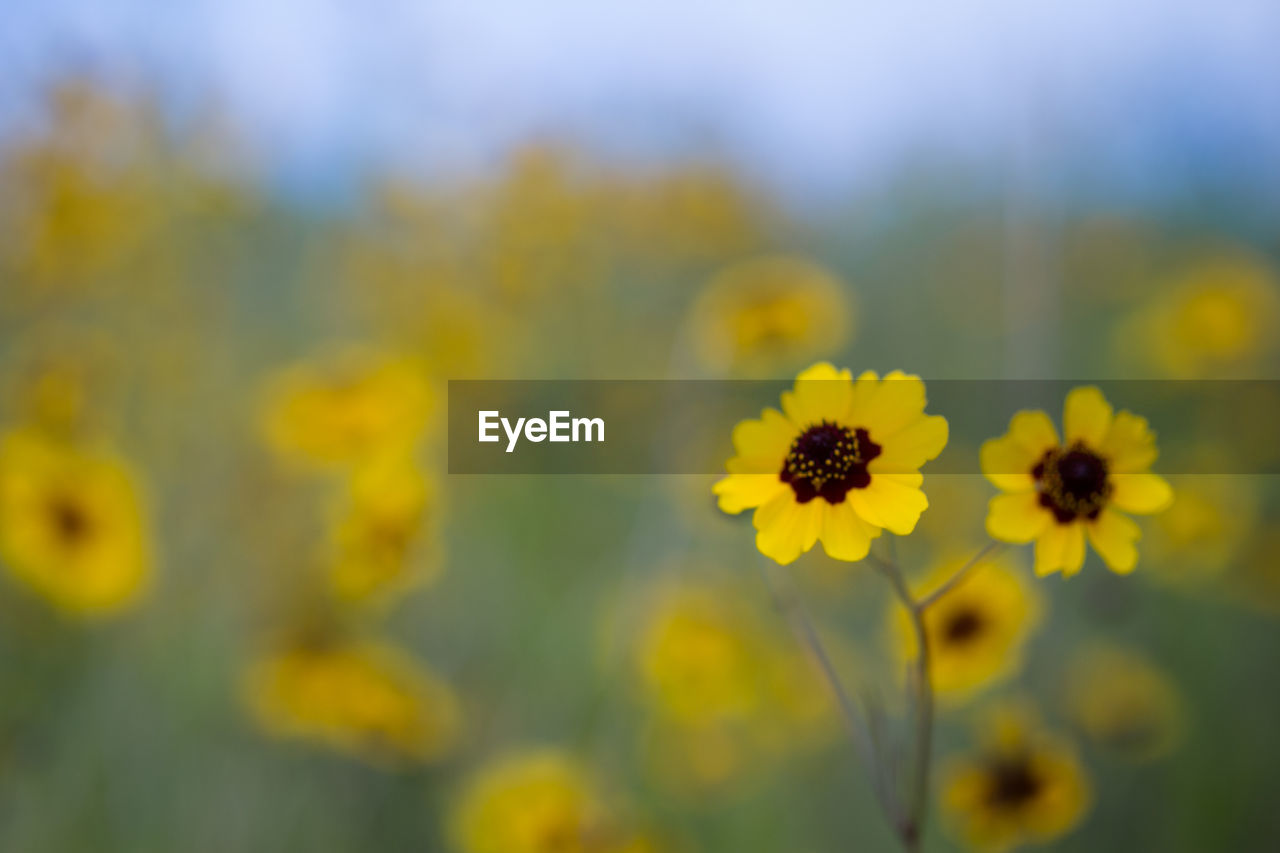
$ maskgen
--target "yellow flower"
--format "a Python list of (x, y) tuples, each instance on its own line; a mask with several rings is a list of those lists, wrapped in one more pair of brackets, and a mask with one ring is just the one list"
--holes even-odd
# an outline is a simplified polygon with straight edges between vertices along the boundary
[(1273, 346), (1277, 315), (1280, 310), (1274, 277), (1263, 264), (1245, 256), (1226, 257), (1201, 262), (1165, 287), (1167, 292), (1121, 330), (1120, 339), (1132, 348), (1135, 338), (1161, 372), (1176, 378), (1218, 377), (1236, 375)]
[(440, 758), (456, 743), (460, 725), (459, 705), (451, 689), (430, 671), (393, 647), (371, 642), (328, 640), (304, 642), (263, 658), (251, 667), (246, 682), (247, 700), (264, 730), (274, 735), (309, 740), (378, 763), (396, 760), (428, 761)]
[(947, 421), (940, 416), (925, 416), (925, 384), (917, 377), (894, 371), (882, 379), (869, 370), (854, 380), (850, 372), (822, 362), (800, 373), (793, 391), (782, 393), (782, 412), (765, 408), (760, 419), (740, 422), (732, 432), (737, 455), (726, 463), (730, 475), (714, 485), (721, 510), (734, 514), (753, 507), (758, 550), (782, 564), (790, 563), (821, 540), (828, 556), (853, 562), (864, 558), (883, 528), (900, 535), (910, 534), (928, 503), (918, 468), (941, 452), (948, 438)]
[(589, 185), (567, 153), (544, 147), (531, 147), (517, 153), (508, 171), (491, 194), (481, 193), (483, 224), (481, 267), (502, 294), (519, 300), (546, 294), (551, 290), (590, 284), (598, 278), (596, 267), (598, 262), (591, 250), (598, 211)]
[(158, 128), (143, 103), (130, 103), (116, 99), (82, 81), (67, 81), (53, 88), (47, 107), (48, 132), (9, 148), (0, 162), (0, 176), (9, 190), (0, 204), (0, 216), (7, 224), (0, 238), (0, 268), (6, 268), (6, 287), (11, 279), (39, 290), (87, 287), (118, 277), (163, 221), (164, 211), (156, 166), (163, 158), (154, 134)]
[(758, 373), (781, 367), (791, 368), (820, 354), (841, 348), (848, 340), (852, 324), (850, 299), (843, 284), (823, 268), (800, 258), (776, 255), (739, 262), (721, 271), (711, 280), (691, 311), (696, 357), (703, 368), (714, 373)]
[(1151, 578), (1172, 583), (1193, 585), (1220, 576), (1244, 546), (1259, 514), (1257, 488), (1252, 477), (1236, 475), (1212, 475), (1202, 474), (1177, 478), (1174, 502), (1152, 524), (1149, 551), (1151, 558)]
[(119, 353), (110, 335), (102, 332), (57, 326), (37, 328), (28, 340), (21, 342), (10, 357), (10, 364), (16, 368), (12, 406), (18, 420), (53, 438), (70, 440), (92, 434), (103, 426), (100, 421), (103, 411), (110, 408), (103, 392), (116, 384)]
[(1075, 656), (1069, 668), (1066, 683), (1066, 706), (1071, 719), (1094, 741), (1123, 758), (1136, 762), (1145, 762), (1165, 755), (1178, 745), (1185, 733), (1185, 720), (1180, 693), (1169, 678), (1136, 651), (1098, 644), (1090, 647)]
[(282, 372), (269, 383), (264, 416), (265, 434), (272, 448), (288, 459), (312, 465), (348, 464), (409, 448), (421, 435), (431, 408), (431, 392), (420, 370), (412, 361), (351, 349), (321, 363), (299, 365)]
[(1067, 744), (1031, 728), (1029, 721), (1015, 713), (1001, 712), (989, 719), (985, 746), (974, 756), (954, 760), (943, 769), (941, 805), (950, 825), (974, 849), (998, 852), (1028, 842), (1046, 842), (1064, 835), (1076, 825), (1087, 810), (1092, 795), (1075, 751)]
[(420, 554), (419, 543), (431, 496), (427, 478), (413, 463), (397, 454), (366, 464), (352, 473), (347, 482), (340, 516), (332, 531), (333, 561), (329, 572), (332, 588), (339, 598), (350, 601), (362, 601), (378, 595), (403, 591), (417, 584), (433, 579), (440, 563), (435, 554)]
[[(978, 565), (957, 585), (925, 610), (925, 624), (931, 657), (932, 682), (935, 690), (942, 699), (964, 700), (978, 690), (1017, 672), (1021, 668), (1023, 646), (1039, 622), (1041, 606), (1037, 595), (1014, 569), (1000, 560)], [(892, 616), (897, 648), (902, 661), (913, 660), (917, 652), (915, 633), (903, 608), (895, 604)], [(937, 586), (955, 574), (965, 559), (943, 562), (925, 588)]]
[(628, 256), (640, 262), (666, 266), (739, 257), (761, 243), (764, 233), (778, 216), (766, 199), (754, 196), (737, 176), (715, 164), (693, 162), (649, 173), (614, 173), (598, 183), (606, 226)]
[(66, 611), (83, 616), (104, 615), (118, 611), (136, 601), (150, 580), (151, 562), (141, 498), (134, 477), (126, 465), (109, 452), (60, 444), (31, 431), (14, 431), (0, 440), (0, 552), (11, 573)]
[(642, 627), (637, 646), (638, 667), (646, 693), (665, 714), (684, 723), (698, 725), (747, 716), (761, 703), (760, 628), (727, 591), (682, 584), (664, 592)]
[(1042, 576), (1061, 570), (1066, 577), (1077, 573), (1085, 560), (1085, 536), (1112, 571), (1127, 574), (1136, 565), (1139, 527), (1120, 511), (1147, 514), (1167, 508), (1174, 496), (1166, 480), (1147, 471), (1157, 454), (1154, 436), (1145, 419), (1123, 410), (1117, 414), (1095, 386), (1075, 388), (1067, 395), (1064, 413), (1065, 443), (1060, 440), (1053, 424), (1044, 411), (1021, 411), (1012, 418), (1008, 434), (985, 442), (981, 450), (982, 472), (1005, 493), (991, 499), (985, 527), (994, 539), (1018, 543), (1035, 542), (1035, 572)]
[(650, 850), (648, 843), (634, 833), (626, 832), (601, 797), (593, 780), (577, 763), (559, 751), (539, 750), (505, 756), (482, 770), (466, 785), (453, 819), (453, 836), (456, 849), (464, 853), (630, 853)]
[(766, 760), (828, 736), (835, 722), (826, 685), (784, 632), (776, 631), (727, 583), (682, 581), (662, 583), (636, 625), (633, 653), (641, 697), (655, 712), (643, 751), (662, 780), (681, 788), (692, 784), (704, 790), (759, 768)]

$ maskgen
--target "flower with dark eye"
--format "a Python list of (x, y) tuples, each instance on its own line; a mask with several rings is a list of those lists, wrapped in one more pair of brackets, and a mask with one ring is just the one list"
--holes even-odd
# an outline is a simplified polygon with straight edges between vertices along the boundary
[(765, 408), (760, 419), (740, 422), (732, 432), (736, 455), (726, 463), (729, 475), (714, 485), (721, 510), (734, 514), (753, 507), (758, 550), (782, 564), (790, 563), (820, 540), (829, 557), (856, 562), (867, 556), (871, 541), (885, 529), (900, 535), (910, 534), (929, 502), (921, 488), (920, 466), (939, 455), (948, 440), (948, 425), (944, 417), (925, 414), (925, 384), (917, 377), (894, 371), (883, 378), (868, 370), (855, 380), (850, 372), (822, 362), (800, 373), (793, 390), (782, 394), (782, 412)]
[(1084, 563), (1086, 538), (1113, 572), (1128, 573), (1136, 565), (1139, 528), (1125, 513), (1152, 514), (1172, 504), (1172, 490), (1165, 480), (1147, 470), (1157, 455), (1154, 436), (1145, 419), (1126, 411), (1115, 413), (1097, 387), (1074, 388), (1066, 398), (1064, 413), (1065, 441), (1060, 439), (1052, 422), (1044, 411), (1018, 411), (1004, 436), (987, 441), (980, 450), (983, 474), (1004, 493), (991, 499), (986, 525), (988, 533), (997, 540), (1019, 543), (1035, 542), (1035, 572), (1042, 576), (1061, 570), (1066, 577), (1077, 573)]

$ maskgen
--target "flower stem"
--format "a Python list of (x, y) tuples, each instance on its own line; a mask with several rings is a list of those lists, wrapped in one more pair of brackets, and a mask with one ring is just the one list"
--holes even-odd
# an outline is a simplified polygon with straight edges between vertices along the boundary
[(932, 748), (934, 701), (930, 669), (931, 659), (922, 603), (913, 598), (904, 578), (895, 561), (876, 558), (876, 562), (908, 615), (915, 637), (918, 650), (911, 676), (914, 709), (915, 739), (912, 770), (906, 815), (899, 823), (898, 830), (905, 849), (910, 853), (919, 851), (928, 810), (929, 777)]
[(936, 589), (929, 594), (921, 597), (914, 605), (921, 610), (924, 610), (937, 601), (954, 588), (963, 580), (972, 569), (989, 557), (997, 553), (1004, 547), (1003, 543), (992, 541), (962, 566)]
[(795, 594), (775, 577), (772, 563), (762, 558), (761, 565), (767, 587), (776, 607), (788, 622), (819, 668), (834, 695), (859, 760), (867, 769), (873, 789), (882, 808), (892, 823), (900, 823), (902, 819), (893, 793), (885, 783), (887, 776), (867, 722), (863, 719), (853, 699), (845, 688), (803, 604)]
[(872, 556), (873, 560), (888, 580), (897, 598), (906, 611), (912, 628), (918, 650), (910, 675), (914, 711), (915, 737), (911, 785), (906, 816), (899, 822), (898, 830), (905, 849), (909, 853), (917, 853), (921, 848), (924, 828), (928, 813), (929, 791), (934, 715), (934, 695), (931, 677), (931, 653), (925, 621), (926, 610), (959, 584), (972, 569), (1003, 547), (1002, 543), (990, 542), (931, 593), (918, 599), (914, 598), (895, 559), (891, 539), (888, 559)]

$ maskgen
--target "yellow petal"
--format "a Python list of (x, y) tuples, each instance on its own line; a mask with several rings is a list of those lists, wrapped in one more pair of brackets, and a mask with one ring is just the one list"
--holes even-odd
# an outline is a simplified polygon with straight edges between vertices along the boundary
[(1119, 473), (1130, 473), (1144, 471), (1154, 462), (1157, 456), (1154, 433), (1150, 430), (1146, 419), (1126, 411), (1117, 413), (1099, 449), (1107, 459), (1112, 471)]
[(1063, 526), (1066, 531), (1061, 560), (1064, 577), (1069, 577), (1079, 572), (1084, 563), (1085, 555), (1085, 532), (1082, 524), (1075, 523)]
[(925, 385), (919, 377), (898, 371), (891, 372), (882, 379), (877, 379), (875, 373), (868, 371), (860, 376), (854, 386), (849, 417), (851, 421), (866, 428), (879, 441), (891, 437), (922, 418), (926, 404)]
[(1039, 496), (1035, 491), (996, 495), (991, 499), (986, 523), (987, 532), (993, 538), (1004, 542), (1023, 543), (1030, 542), (1042, 533), (1053, 519), (1051, 513), (1039, 505)]
[(745, 509), (762, 506), (783, 490), (790, 491), (790, 487), (781, 481), (777, 473), (773, 474), (733, 474), (720, 480), (713, 485), (712, 490), (719, 498), (718, 503), (720, 510), (735, 515)]
[(764, 554), (781, 564), (788, 564), (813, 546), (820, 532), (823, 515), (819, 498), (802, 505), (796, 502), (791, 490), (787, 489), (757, 509), (753, 517), (753, 523), (757, 531), (757, 547)]
[(1009, 434), (999, 438), (991, 439), (984, 442), (980, 450), (980, 461), (982, 472), (991, 483), (1003, 491), (1010, 492), (1028, 491), (1034, 488), (1035, 482), (1031, 472), (1043, 455), (1028, 449)]
[(1067, 396), (1064, 409), (1064, 430), (1067, 443), (1072, 444), (1078, 441), (1092, 448), (1100, 448), (1112, 424), (1112, 408), (1099, 389), (1093, 386), (1083, 386), (1072, 390)]
[(797, 428), (803, 429), (823, 421), (843, 422), (847, 416), (853, 391), (852, 375), (848, 369), (838, 370), (830, 363), (822, 362), (807, 369), (798, 376), (793, 391), (782, 392), (782, 405), (787, 416)]
[(833, 505), (823, 501), (823, 519), (820, 537), (826, 554), (835, 559), (854, 562), (864, 559), (869, 551), (871, 539), (879, 535), (879, 530), (863, 521), (854, 510), (852, 504), (848, 500)]
[[(797, 433), (795, 426), (780, 412), (772, 408), (765, 408), (759, 420), (744, 420), (736, 425), (732, 434), (733, 445), (739, 459), (744, 460), (738, 464), (738, 470), (729, 469), (735, 473), (763, 473), (780, 471)], [(763, 470), (748, 470), (746, 466), (752, 463), (763, 466)]]
[(881, 445), (881, 455), (872, 460), (867, 469), (873, 473), (903, 474), (917, 471), (924, 463), (937, 457), (946, 445), (949, 433), (948, 423), (944, 417), (935, 415), (921, 417), (889, 437), (881, 437), (871, 430), (871, 439)]
[(920, 476), (904, 480), (891, 475), (873, 475), (867, 488), (851, 490), (846, 499), (851, 500), (858, 515), (871, 524), (888, 529), (897, 535), (907, 535), (913, 531), (922, 513), (928, 506), (928, 501), (923, 491), (914, 484)]
[(981, 469), (991, 483), (1004, 491), (1024, 491), (1035, 487), (1031, 472), (1047, 451), (1060, 445), (1056, 430), (1047, 414), (1038, 410), (1024, 410), (1015, 414), (1005, 435), (985, 442), (980, 451)]
[(1060, 445), (1058, 434), (1049, 416), (1042, 410), (1023, 410), (1016, 413), (1011, 420), (1008, 436), (1024, 447), (1037, 461), (1047, 451)]
[(1173, 502), (1173, 490), (1167, 481), (1157, 475), (1149, 473), (1112, 474), (1110, 481), (1113, 489), (1110, 500), (1119, 509), (1129, 512), (1143, 514), (1155, 513), (1167, 508)]
[(1060, 524), (1056, 522), (1047, 526), (1036, 540), (1034, 570), (1037, 576), (1046, 576), (1062, 569), (1066, 562), (1068, 550), (1072, 547), (1070, 529), (1073, 525)]
[(1102, 558), (1109, 568), (1118, 573), (1126, 574), (1133, 570), (1137, 559), (1136, 540), (1142, 535), (1138, 525), (1130, 519), (1112, 509), (1104, 509), (1095, 521), (1089, 523), (1089, 539), (1094, 549)]

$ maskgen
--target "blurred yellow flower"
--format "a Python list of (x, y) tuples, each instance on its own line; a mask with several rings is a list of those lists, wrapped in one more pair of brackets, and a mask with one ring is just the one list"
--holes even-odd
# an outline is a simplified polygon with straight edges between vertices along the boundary
[(920, 378), (894, 371), (882, 379), (869, 370), (854, 380), (850, 372), (822, 362), (800, 373), (792, 391), (782, 393), (783, 412), (767, 407), (759, 420), (741, 421), (732, 432), (736, 455), (727, 462), (728, 475), (713, 486), (721, 510), (734, 514), (753, 507), (758, 549), (781, 564), (790, 563), (821, 540), (828, 556), (845, 561), (861, 561), (883, 528), (900, 535), (909, 534), (928, 505), (918, 468), (941, 452), (948, 438), (948, 423), (942, 416), (925, 416), (925, 387)]
[(951, 828), (975, 850), (1002, 851), (1026, 843), (1042, 843), (1058, 838), (1076, 826), (1090, 805), (1091, 792), (1075, 751), (1065, 743), (1034, 728), (1029, 718), (1018, 710), (999, 709), (986, 720), (982, 747), (976, 755), (952, 760), (942, 771), (941, 806)]
[[(976, 566), (959, 583), (926, 609), (924, 617), (931, 658), (931, 670), (934, 689), (942, 700), (964, 701), (976, 691), (1014, 674), (1021, 668), (1023, 646), (1040, 621), (1041, 603), (1037, 594), (1013, 567), (999, 559)], [(915, 633), (904, 609), (895, 603), (891, 616), (896, 647), (901, 661), (913, 660), (917, 652)], [(925, 584), (925, 594), (956, 574), (967, 560), (963, 559), (944, 561)]]
[(317, 363), (296, 365), (274, 376), (268, 384), (263, 415), (264, 432), (271, 447), (287, 459), (314, 466), (355, 463), (410, 448), (420, 438), (432, 409), (431, 389), (419, 367), (411, 360), (350, 348)]
[(607, 229), (618, 236), (621, 247), (640, 260), (670, 265), (718, 260), (742, 255), (760, 244), (773, 212), (767, 199), (753, 196), (739, 178), (716, 163), (692, 163), (646, 172), (609, 176), (600, 186)]
[(828, 271), (802, 258), (774, 255), (738, 262), (721, 271), (710, 281), (692, 308), (690, 321), (694, 355), (703, 369), (714, 374), (763, 374), (779, 368), (790, 369), (825, 352), (840, 349), (848, 342), (853, 324), (852, 300), (844, 285)]
[(332, 529), (330, 581), (338, 598), (350, 601), (362, 601), (375, 596), (401, 592), (417, 584), (433, 579), (440, 563), (435, 554), (423, 553), (419, 546), (431, 496), (428, 478), (411, 460), (394, 454), (363, 465), (348, 476), (338, 519)]
[(134, 476), (125, 463), (106, 450), (62, 444), (34, 431), (12, 431), (0, 440), (0, 554), (11, 573), (67, 612), (87, 617), (111, 614), (135, 602), (147, 586), (151, 573), (151, 558), (141, 496)]
[(1280, 302), (1273, 273), (1259, 261), (1243, 256), (1227, 256), (1200, 263), (1173, 280), (1162, 294), (1119, 331), (1126, 349), (1136, 343), (1162, 373), (1175, 378), (1190, 378), (1238, 376), (1256, 362), (1257, 357), (1273, 349)]
[(667, 715), (683, 723), (699, 725), (748, 716), (762, 703), (761, 651), (768, 645), (761, 641), (762, 631), (749, 612), (733, 600), (732, 591), (680, 583), (664, 590), (641, 628), (636, 650), (638, 665), (646, 695)]
[(1147, 514), (1166, 509), (1174, 498), (1168, 482), (1147, 470), (1157, 455), (1154, 436), (1145, 419), (1123, 410), (1116, 414), (1096, 386), (1074, 388), (1066, 398), (1064, 414), (1065, 443), (1061, 442), (1050, 418), (1042, 411), (1023, 410), (1015, 415), (1005, 436), (985, 442), (981, 449), (981, 466), (988, 479), (1005, 493), (991, 499), (986, 524), (988, 533), (997, 540), (1019, 543), (1035, 541), (1035, 572), (1042, 576), (1061, 570), (1066, 577), (1076, 574), (1084, 564), (1085, 536), (1112, 571), (1127, 574), (1136, 565), (1139, 528), (1122, 511)]
[(455, 811), (452, 830), (455, 848), (462, 853), (649, 853), (652, 849), (647, 841), (620, 824), (617, 815), (605, 804), (593, 779), (572, 758), (558, 751), (547, 749), (506, 755), (480, 771), (467, 783)]
[(1065, 686), (1066, 708), (1073, 722), (1092, 740), (1120, 757), (1136, 762), (1150, 761), (1167, 754), (1179, 744), (1185, 733), (1185, 716), (1181, 695), (1169, 677), (1137, 651), (1095, 643), (1074, 656), (1069, 668)]
[(85, 81), (66, 81), (51, 93), (48, 134), (20, 142), (0, 164), (6, 188), (0, 214), (11, 225), (0, 238), (0, 263), (15, 280), (41, 289), (87, 286), (112, 273), (139, 248), (162, 219), (159, 177), (147, 170), (155, 163), (155, 117), (140, 105), (118, 101)]
[[(643, 602), (633, 616), (625, 617), (627, 662), (634, 668), (639, 699), (653, 712), (641, 743), (646, 761), (661, 782), (671, 788), (704, 791), (753, 774), (774, 760), (826, 740), (833, 732), (836, 723), (828, 690), (815, 669), (775, 621), (767, 621), (728, 579), (667, 579), (661, 580), (643, 593), (628, 599)], [(833, 654), (844, 664), (846, 651), (834, 643)]]
[(102, 430), (101, 416), (111, 408), (104, 398), (118, 383), (119, 354), (117, 343), (104, 331), (78, 325), (72, 326), (56, 323), (36, 325), (16, 343), (7, 360), (12, 393), (5, 395), (18, 421), (37, 429), (47, 436), (70, 440)]
[(529, 147), (517, 153), (509, 170), (492, 193), (481, 198), (485, 233), (480, 261), (488, 277), (504, 295), (519, 298), (545, 294), (548, 290), (592, 283), (595, 279), (595, 253), (590, 251), (598, 231), (592, 226), (597, 211), (588, 181), (576, 173), (571, 160), (564, 152), (545, 147)]
[(1151, 578), (1172, 583), (1193, 585), (1220, 576), (1244, 546), (1259, 514), (1257, 487), (1253, 477), (1238, 475), (1218, 475), (1201, 474), (1175, 478), (1175, 498), (1169, 508), (1154, 520), (1145, 546), (1150, 556)]
[(257, 661), (250, 669), (246, 681), (247, 701), (263, 729), (273, 735), (309, 740), (375, 763), (436, 760), (448, 752), (458, 740), (461, 719), (458, 703), (452, 689), (429, 670), (392, 646), (370, 641), (355, 642), (327, 639), (303, 642)]

